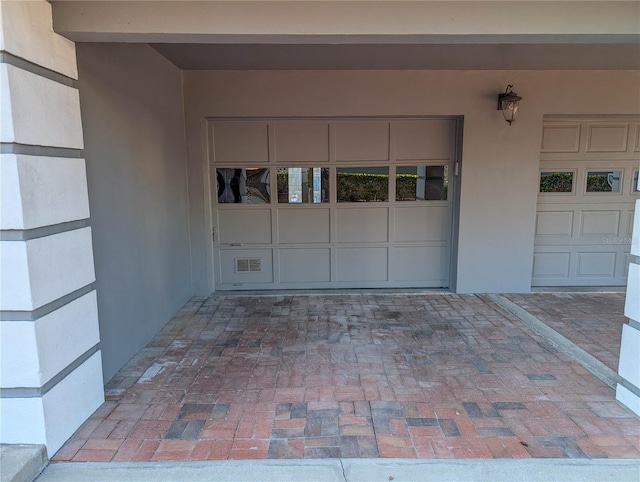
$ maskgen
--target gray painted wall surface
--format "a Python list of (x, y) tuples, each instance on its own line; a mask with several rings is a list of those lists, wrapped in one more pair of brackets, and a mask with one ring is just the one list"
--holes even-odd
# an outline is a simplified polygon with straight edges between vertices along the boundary
[(107, 44), (77, 44), (79, 79), (92, 226), (104, 377), (107, 381), (152, 338), (192, 295), (187, 184), (185, 162), (184, 118), (181, 71), (147, 45)]

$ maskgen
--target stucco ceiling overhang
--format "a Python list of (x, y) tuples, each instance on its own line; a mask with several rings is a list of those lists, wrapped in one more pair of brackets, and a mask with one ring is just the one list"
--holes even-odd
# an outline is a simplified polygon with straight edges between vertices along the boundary
[(55, 31), (77, 42), (125, 42), (148, 43), (180, 68), (192, 70), (243, 69), (564, 69), (628, 70), (640, 68), (640, 2), (603, 0), (571, 1), (469, 0), (465, 1), (345, 0), (163, 1), (153, 0), (119, 1), (52, 0)]

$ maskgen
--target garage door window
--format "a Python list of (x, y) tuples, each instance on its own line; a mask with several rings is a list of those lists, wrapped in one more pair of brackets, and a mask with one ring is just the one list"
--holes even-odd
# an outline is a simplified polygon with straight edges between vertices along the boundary
[(448, 190), (448, 166), (444, 165), (438, 165), (436, 166), (398, 166), (396, 169), (396, 201), (412, 201), (447, 200)]
[(620, 191), (621, 171), (587, 171), (587, 178), (586, 193), (619, 193)]
[(540, 173), (540, 178), (539, 193), (573, 193), (574, 172), (570, 171), (548, 171)]
[(635, 170), (633, 177), (632, 184), (632, 192), (640, 192), (639, 179), (638, 180), (639, 174), (638, 170)]
[(295, 168), (276, 168), (277, 177), (278, 203), (299, 204), (317, 204), (329, 202), (329, 168)]
[(346, 167), (344, 168), (337, 168), (337, 202), (377, 202), (388, 201), (389, 195), (389, 167)]
[(221, 168), (216, 170), (217, 192), (218, 203), (237, 203), (260, 204), (270, 203), (270, 177), (268, 168)]

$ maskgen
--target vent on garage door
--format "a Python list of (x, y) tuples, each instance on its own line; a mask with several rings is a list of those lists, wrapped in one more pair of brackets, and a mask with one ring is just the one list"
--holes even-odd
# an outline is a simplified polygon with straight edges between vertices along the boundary
[(235, 261), (236, 268), (236, 272), (240, 273), (245, 272), (262, 272), (262, 262), (261, 258), (236, 258)]

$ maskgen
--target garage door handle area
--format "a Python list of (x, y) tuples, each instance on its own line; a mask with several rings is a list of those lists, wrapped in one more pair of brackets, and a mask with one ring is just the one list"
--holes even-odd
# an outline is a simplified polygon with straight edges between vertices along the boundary
[(232, 246), (237, 247), (242, 247), (243, 245), (243, 243), (231, 243), (228, 245)]

